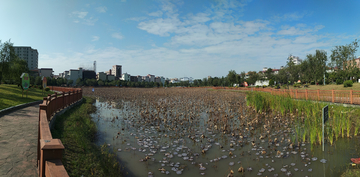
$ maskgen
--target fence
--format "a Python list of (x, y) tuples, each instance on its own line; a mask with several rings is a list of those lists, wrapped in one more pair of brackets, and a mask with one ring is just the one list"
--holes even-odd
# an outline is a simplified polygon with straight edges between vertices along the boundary
[(262, 88), (256, 88), (240, 87), (236, 88), (222, 87), (213, 87), (213, 89), (225, 89), (234, 90), (255, 91), (259, 91), (271, 93), (273, 95), (280, 95), (289, 96), (292, 98), (298, 99), (309, 100), (322, 101), (335, 103), (352, 104), (360, 104), (360, 91), (348, 90), (316, 90), (312, 90), (304, 89), (306, 90), (290, 89), (284, 89)]
[(39, 176), (42, 177), (49, 176), (53, 177), (58, 176), (68, 176), (68, 175), (61, 161), (64, 148), (63, 144), (61, 143), (60, 139), (53, 139), (51, 133), (49, 125), (49, 121), (51, 117), (58, 111), (76, 102), (82, 98), (82, 90), (74, 88), (54, 87), (53, 86), (52, 90), (61, 92), (60, 94), (56, 93), (43, 98), (43, 103), (39, 105), (39, 113), (38, 136), (37, 159), (38, 164)]

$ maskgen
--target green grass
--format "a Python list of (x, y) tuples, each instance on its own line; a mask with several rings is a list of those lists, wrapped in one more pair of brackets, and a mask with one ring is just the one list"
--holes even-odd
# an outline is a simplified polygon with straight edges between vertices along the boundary
[(49, 94), (53, 94), (54, 93), (50, 91), (46, 92), (41, 90), (37, 88), (29, 88), (27, 92), (27, 98), (26, 96), (26, 92), (25, 90), (23, 98), (22, 96), (22, 89), (16, 85), (1, 84), (0, 87), (0, 110), (13, 106), (36, 101), (43, 100), (43, 97), (45, 97)]
[(92, 120), (90, 114), (96, 110), (96, 107), (92, 104), (95, 100), (91, 98), (85, 97), (84, 102), (80, 105), (76, 106), (57, 118), (52, 133), (53, 138), (61, 139), (62, 142), (65, 148), (62, 161), (66, 170), (70, 176), (121, 176), (122, 172), (121, 167), (114, 154), (109, 152), (108, 146), (104, 145), (100, 147), (95, 144), (96, 126)]

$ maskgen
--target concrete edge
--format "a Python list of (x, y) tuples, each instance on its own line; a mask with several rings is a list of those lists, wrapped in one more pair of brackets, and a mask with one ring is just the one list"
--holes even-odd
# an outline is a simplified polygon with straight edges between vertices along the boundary
[(18, 110), (26, 107), (31, 106), (38, 104), (40, 104), (44, 101), (42, 100), (38, 100), (40, 101), (29, 102), (31, 103), (26, 103), (14, 106), (0, 110), (0, 118), (5, 115), (16, 110)]
[(83, 102), (83, 98), (81, 98), (81, 99), (67, 107), (56, 113), (52, 116), (49, 122), (50, 131), (51, 130), (52, 130), (54, 126), (57, 116), (59, 116), (66, 112), (69, 108), (70, 109), (75, 106)]

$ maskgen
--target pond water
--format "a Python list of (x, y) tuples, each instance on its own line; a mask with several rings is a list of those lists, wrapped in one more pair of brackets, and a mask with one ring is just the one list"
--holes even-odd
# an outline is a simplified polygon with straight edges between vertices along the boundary
[[(325, 152), (322, 152), (321, 145), (315, 145), (312, 151), (309, 143), (292, 143), (295, 132), (292, 128), (291, 122), (273, 115), (258, 114), (246, 106), (244, 94), (238, 93), (209, 93), (204, 99), (193, 96), (170, 95), (134, 100), (109, 100), (102, 98), (97, 98), (95, 105), (98, 111), (91, 116), (97, 125), (98, 131), (97, 144), (107, 144), (117, 155), (121, 162), (125, 166), (129, 176), (227, 176), (232, 170), (234, 176), (339, 176), (349, 167), (350, 159), (359, 155), (359, 142), (358, 138), (349, 139), (345, 138), (335, 141), (334, 145), (325, 144)], [(241, 166), (245, 171), (237, 172)]]

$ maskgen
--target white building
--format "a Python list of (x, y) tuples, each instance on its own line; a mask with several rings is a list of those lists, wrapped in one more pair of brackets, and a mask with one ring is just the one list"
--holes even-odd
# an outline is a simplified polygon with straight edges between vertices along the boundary
[(25, 46), (14, 46), (14, 50), (16, 55), (20, 58), (25, 60), (27, 62), (29, 70), (34, 70), (38, 68), (38, 53), (37, 49), (32, 49), (31, 47)]
[(130, 74), (126, 73), (125, 73), (121, 75), (121, 79), (120, 80), (126, 81), (130, 81)]
[(269, 84), (269, 80), (265, 80), (263, 81), (259, 80), (255, 82), (255, 86), (268, 86)]
[(42, 68), (38, 70), (39, 74), (39, 76), (43, 76), (52, 78), (53, 76), (53, 72), (54, 72), (52, 68)]
[(291, 58), (295, 65), (297, 65), (301, 64), (302, 60), (301, 58), (300, 60), (300, 58), (296, 56), (290, 55), (289, 58)]

